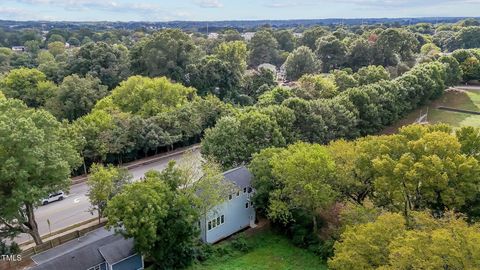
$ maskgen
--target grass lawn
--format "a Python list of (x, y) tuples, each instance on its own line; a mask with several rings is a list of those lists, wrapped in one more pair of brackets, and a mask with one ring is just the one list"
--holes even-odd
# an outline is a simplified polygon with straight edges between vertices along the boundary
[[(247, 238), (245, 239), (253, 248), (247, 252), (234, 251), (226, 256), (215, 255), (203, 263), (192, 266), (188, 270), (298, 270), (323, 270), (327, 268), (324, 262), (316, 255), (306, 250), (294, 246), (283, 236), (277, 235), (270, 231), (266, 231)], [(229, 243), (224, 243), (217, 246), (229, 246)]]
[(466, 110), (476, 111), (480, 111), (480, 88), (476, 90), (467, 89), (462, 91), (448, 91), (443, 96), (427, 105), (420, 108), (407, 115), (407, 116), (394, 125), (385, 129), (381, 134), (389, 134), (396, 133), (399, 128), (403, 126), (415, 123), (418, 118), (428, 110), (428, 122), (433, 124), (438, 123), (444, 123), (452, 125), (454, 127), (471, 126), (480, 127), (480, 115), (475, 115), (464, 113), (446, 111), (437, 109), (440, 106), (448, 107)]

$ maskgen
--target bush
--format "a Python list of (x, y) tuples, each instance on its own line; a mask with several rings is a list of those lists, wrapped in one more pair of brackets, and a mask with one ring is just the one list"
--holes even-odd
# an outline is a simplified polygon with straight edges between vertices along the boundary
[(239, 237), (235, 239), (231, 242), (231, 246), (236, 250), (242, 252), (247, 252), (252, 249), (252, 245), (248, 243), (244, 236), (239, 236)]

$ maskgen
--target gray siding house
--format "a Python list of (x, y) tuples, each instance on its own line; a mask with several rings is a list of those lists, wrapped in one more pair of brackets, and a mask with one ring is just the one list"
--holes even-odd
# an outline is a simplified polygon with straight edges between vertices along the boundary
[(252, 175), (247, 168), (242, 166), (223, 173), (225, 180), (234, 183), (235, 187), (235, 191), (231, 194), (229, 194), (225, 201), (211, 210), (200, 220), (199, 224), (201, 231), (201, 237), (204, 242), (209, 243), (215, 243), (237, 232), (249, 227), (255, 227), (255, 210), (253, 204), (252, 198), (254, 191), (251, 185)]
[(31, 268), (33, 270), (139, 270), (144, 268), (142, 256), (134, 251), (133, 239), (124, 239), (121, 235), (117, 235), (110, 231), (100, 228), (85, 235), (79, 238), (39, 254), (33, 256), (32, 259), (37, 265)]

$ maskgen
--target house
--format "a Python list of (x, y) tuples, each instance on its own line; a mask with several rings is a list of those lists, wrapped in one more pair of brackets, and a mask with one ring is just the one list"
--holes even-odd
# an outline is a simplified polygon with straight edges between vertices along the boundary
[(37, 265), (30, 269), (34, 270), (101, 270), (138, 270), (144, 268), (143, 257), (138, 253), (134, 251), (134, 246), (133, 239), (127, 239), (103, 228), (99, 228), (75, 240), (71, 241), (31, 257)]
[(12, 49), (12, 51), (19, 52), (24, 52), (26, 51), (26, 47), (24, 46), (14, 46), (10, 49)]
[(240, 35), (244, 38), (245, 41), (251, 41), (251, 39), (255, 36), (255, 32), (247, 32)]
[(230, 193), (223, 203), (215, 207), (202, 217), (199, 223), (202, 240), (207, 243), (215, 243), (230, 236), (235, 233), (249, 227), (255, 227), (255, 211), (252, 199), (254, 192), (253, 188), (251, 187), (252, 175), (246, 167), (242, 166), (223, 173), (225, 180), (233, 183), (235, 187), (234, 192)]

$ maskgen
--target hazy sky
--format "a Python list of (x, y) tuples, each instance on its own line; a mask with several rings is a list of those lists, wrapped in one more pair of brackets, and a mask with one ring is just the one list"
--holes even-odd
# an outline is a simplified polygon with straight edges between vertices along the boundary
[(254, 19), (299, 19), (332, 18), (385, 17), (460, 16), (480, 16), (480, 0), (0, 0), (0, 19), (7, 20), (57, 20), (80, 21), (159, 21), (182, 20), (231, 20)]

